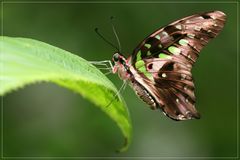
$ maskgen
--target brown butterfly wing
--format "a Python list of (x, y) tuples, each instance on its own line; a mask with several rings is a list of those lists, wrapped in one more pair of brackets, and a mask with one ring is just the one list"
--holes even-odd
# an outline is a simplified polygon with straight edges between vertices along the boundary
[[(202, 48), (209, 42), (209, 40), (217, 36), (222, 29), (224, 25), (226, 18), (224, 13), (220, 11), (214, 11), (193, 15), (176, 21), (167, 26), (156, 31), (142, 41), (134, 51), (131, 60), (132, 64), (140, 75), (144, 78), (145, 85), (149, 84), (148, 90), (154, 90), (152, 95), (155, 99), (164, 113), (171, 118), (175, 120), (182, 120), (200, 118), (200, 117), (194, 105), (195, 104), (194, 85), (191, 72), (192, 66), (196, 61)], [(143, 61), (146, 69), (145, 71), (138, 65), (140, 61)], [(151, 77), (148, 77), (149, 73), (151, 73)]]

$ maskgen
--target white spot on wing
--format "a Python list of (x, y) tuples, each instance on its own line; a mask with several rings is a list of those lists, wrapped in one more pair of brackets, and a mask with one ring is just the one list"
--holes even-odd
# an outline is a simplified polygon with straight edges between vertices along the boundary
[(162, 73), (162, 75), (160, 75), (164, 78), (167, 77), (166, 73)]
[(199, 31), (201, 30), (201, 27), (197, 26), (196, 27), (195, 25), (194, 30)]
[(183, 80), (187, 77), (186, 76), (185, 74), (181, 74), (181, 80)]
[(189, 68), (191, 68), (193, 66), (189, 64), (185, 65)]
[(168, 33), (164, 31), (162, 33), (163, 36), (168, 36)]
[(185, 120), (186, 119), (184, 115), (180, 114), (178, 115), (178, 119), (183, 120)]
[(211, 18), (215, 20), (217, 18), (214, 16), (210, 16)]
[(180, 25), (176, 25), (175, 27), (180, 30), (182, 29), (182, 26), (179, 24)]
[(179, 99), (177, 97), (176, 102), (179, 103)]
[(195, 34), (190, 33), (186, 35), (190, 38), (194, 38), (195, 36)]
[(184, 86), (184, 90), (187, 90), (187, 86)]

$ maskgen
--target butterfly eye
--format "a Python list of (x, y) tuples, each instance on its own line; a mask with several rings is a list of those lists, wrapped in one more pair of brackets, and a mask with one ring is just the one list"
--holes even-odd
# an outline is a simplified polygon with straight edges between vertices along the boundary
[(115, 62), (119, 61), (119, 54), (117, 53), (116, 52), (113, 56), (113, 61)]

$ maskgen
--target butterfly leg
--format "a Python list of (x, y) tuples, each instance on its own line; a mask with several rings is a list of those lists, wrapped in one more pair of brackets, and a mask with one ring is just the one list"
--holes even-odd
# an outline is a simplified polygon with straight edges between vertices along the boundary
[(121, 97), (120, 96), (121, 91), (125, 89), (127, 85), (127, 81), (125, 80), (124, 80), (122, 85), (118, 91), (114, 96), (113, 98), (106, 107), (110, 106), (114, 100), (116, 100), (117, 97)]
[[(106, 66), (108, 69), (110, 65), (111, 69), (113, 69), (113, 66), (111, 61), (109, 60), (105, 60), (103, 61), (87, 61), (94, 65), (99, 65)], [(108, 65), (109, 65), (109, 66), (108, 67)]]
[(107, 75), (111, 73), (112, 73), (113, 67), (113, 66), (110, 60), (105, 60), (103, 61), (89, 61), (90, 63), (96, 66), (101, 66), (105, 68), (96, 67), (99, 69), (102, 70), (107, 70), (109, 71), (103, 74)]

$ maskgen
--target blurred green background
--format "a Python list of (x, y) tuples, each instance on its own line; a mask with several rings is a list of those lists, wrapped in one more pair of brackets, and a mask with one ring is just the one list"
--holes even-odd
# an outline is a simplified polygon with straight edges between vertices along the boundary
[[(214, 10), (221, 10), (227, 14), (227, 22), (221, 34), (202, 50), (201, 55), (193, 70), (193, 74), (195, 79), (197, 102), (196, 106), (203, 117), (199, 120), (195, 120), (180, 122), (173, 121), (164, 116), (160, 111), (153, 111), (137, 97), (129, 86), (122, 93), (126, 101), (131, 115), (133, 126), (133, 141), (128, 151), (120, 154), (114, 152), (123, 144), (123, 138), (116, 124), (102, 112), (80, 96), (56, 85), (44, 83), (31, 85), (5, 96), (3, 103), (3, 151), (4, 157), (54, 156), (59, 157), (66, 156), (73, 157), (113, 156), (148, 157), (237, 157), (237, 151), (237, 28), (237, 3), (231, 3), (128, 3), (10, 3), (6, 1), (3, 6), (3, 35), (8, 36), (33, 38), (56, 46), (76, 54), (88, 60), (109, 60), (115, 50), (100, 39), (93, 30), (97, 26), (103, 34), (115, 43), (115, 39), (111, 29), (109, 17), (114, 16), (114, 20), (125, 55), (130, 55), (136, 45), (157, 28), (166, 25), (174, 20), (196, 13)], [(116, 74), (107, 76), (119, 87), (123, 84)]]

